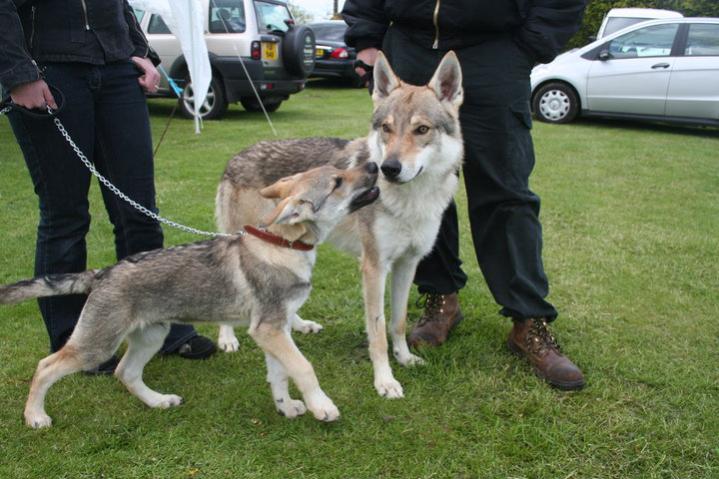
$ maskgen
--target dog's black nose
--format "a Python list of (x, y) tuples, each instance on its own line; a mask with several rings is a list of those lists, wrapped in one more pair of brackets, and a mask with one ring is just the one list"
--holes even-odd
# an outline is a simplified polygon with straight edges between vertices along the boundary
[(381, 170), (385, 176), (389, 179), (394, 179), (398, 177), (401, 171), (402, 166), (400, 162), (395, 158), (391, 158), (386, 160), (382, 163)]
[(368, 162), (365, 167), (366, 171), (370, 174), (374, 174), (378, 173), (378, 168), (376, 163), (374, 162)]

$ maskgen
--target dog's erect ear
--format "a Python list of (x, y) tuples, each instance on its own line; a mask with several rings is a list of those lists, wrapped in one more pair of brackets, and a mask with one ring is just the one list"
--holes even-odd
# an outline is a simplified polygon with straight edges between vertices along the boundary
[(293, 176), (287, 177), (281, 179), (274, 183), (260, 190), (260, 195), (266, 198), (283, 198), (287, 196), (292, 185), (293, 185), (297, 175)]
[(288, 197), (279, 202), (273, 210), (271, 211), (263, 222), (264, 225), (268, 226), (274, 223), (280, 224), (285, 223), (296, 213), (296, 202), (292, 197)]
[(428, 86), (434, 90), (437, 96), (442, 102), (446, 101), (458, 108), (462, 103), (463, 99), (462, 76), (461, 68), (457, 56), (453, 51), (449, 51), (443, 58), (428, 85)]
[(374, 88), (372, 96), (373, 101), (377, 102), (377, 101), (387, 97), (392, 91), (400, 85), (400, 81), (393, 71), (384, 55), (381, 51), (378, 51), (373, 70), (373, 76)]

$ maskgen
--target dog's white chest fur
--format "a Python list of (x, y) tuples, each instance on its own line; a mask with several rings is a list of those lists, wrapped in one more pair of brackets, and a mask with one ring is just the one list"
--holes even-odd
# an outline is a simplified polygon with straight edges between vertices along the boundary
[(433, 178), (428, 176), (403, 185), (386, 185), (382, 190), (382, 201), (372, 229), (381, 247), (379, 253), (385, 260), (392, 261), (397, 258), (408, 254), (414, 256), (424, 256), (429, 253), (435, 241), (443, 213), (457, 189), (457, 176), (453, 173), (444, 178)]

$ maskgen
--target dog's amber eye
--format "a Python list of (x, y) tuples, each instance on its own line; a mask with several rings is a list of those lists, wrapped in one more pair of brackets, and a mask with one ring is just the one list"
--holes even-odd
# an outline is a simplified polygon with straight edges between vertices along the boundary
[(421, 135), (422, 135), (426, 134), (429, 130), (430, 129), (429, 127), (425, 125), (422, 125), (415, 129), (415, 133)]
[(335, 177), (335, 189), (340, 187), (342, 185), (343, 181), (342, 177)]
[(382, 125), (382, 129), (384, 133), (390, 133), (391, 131), (391, 129), (388, 124), (384, 123)]

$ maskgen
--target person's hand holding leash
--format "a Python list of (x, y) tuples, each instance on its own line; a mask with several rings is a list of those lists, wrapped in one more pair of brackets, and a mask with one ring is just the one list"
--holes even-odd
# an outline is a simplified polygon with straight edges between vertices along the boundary
[(364, 68), (364, 64), (369, 67), (373, 67), (375, 63), (377, 55), (378, 49), (376, 48), (368, 48), (358, 51), (355, 64), (355, 71), (359, 77), (365, 80), (365, 86), (369, 80), (369, 75), (371, 72), (371, 68), (369, 69)]
[(27, 109), (44, 109), (47, 105), (53, 109), (57, 109), (58, 107), (47, 83), (44, 80), (40, 79), (30, 82), (21, 84), (13, 88), (10, 93), (10, 98), (15, 105), (23, 107)]
[(148, 58), (138, 57), (131, 57), (131, 59), (135, 65), (143, 74), (137, 79), (142, 88), (148, 93), (156, 93), (158, 89), (160, 81), (160, 74), (153, 64)]

